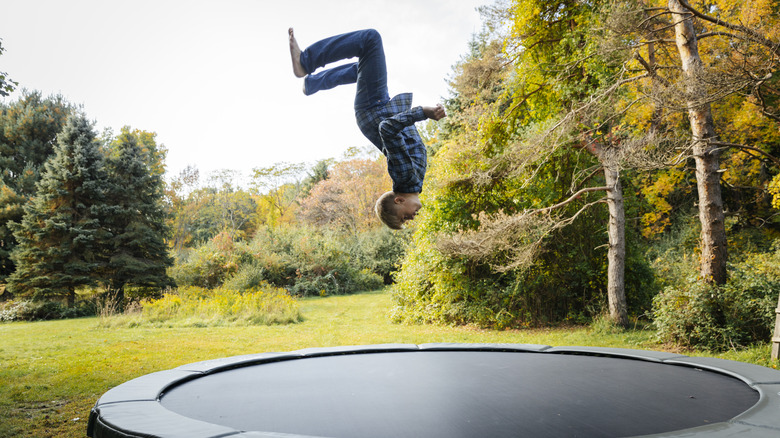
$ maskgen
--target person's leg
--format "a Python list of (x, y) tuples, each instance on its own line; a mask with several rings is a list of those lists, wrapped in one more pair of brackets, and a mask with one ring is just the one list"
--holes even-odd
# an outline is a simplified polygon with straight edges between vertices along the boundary
[[(355, 109), (365, 108), (388, 100), (386, 64), (381, 37), (377, 31), (371, 29), (347, 33), (324, 39), (313, 44), (300, 53), (300, 66), (311, 75), (306, 78), (306, 93), (311, 94), (318, 91), (353, 82), (357, 82), (357, 89), (355, 103)], [(338, 67), (313, 75), (311, 73), (321, 67), (333, 62), (354, 57), (358, 57), (357, 67)]]
[(325, 70), (321, 72), (307, 75), (304, 79), (304, 94), (311, 95), (319, 91), (326, 90), (342, 85), (356, 83), (358, 74), (358, 63), (350, 63)]

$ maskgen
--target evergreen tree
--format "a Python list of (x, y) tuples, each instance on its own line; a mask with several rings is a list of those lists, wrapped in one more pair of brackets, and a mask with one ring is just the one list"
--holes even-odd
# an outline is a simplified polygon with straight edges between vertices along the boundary
[(108, 283), (109, 292), (119, 305), (124, 301), (126, 285), (157, 288), (172, 286), (173, 282), (165, 271), (174, 263), (168, 252), (165, 237), (168, 233), (165, 210), (163, 204), (164, 182), (160, 173), (155, 171), (158, 160), (153, 156), (157, 149), (153, 136), (125, 127), (112, 145), (111, 154), (108, 160), (109, 178), (106, 189), (111, 213), (106, 216), (104, 226), (111, 234), (104, 247), (106, 260), (104, 280)]
[(74, 108), (60, 96), (43, 98), (39, 92), (24, 93), (19, 100), (8, 105), (0, 104), (0, 283), (15, 269), (9, 255), (17, 243), (8, 226), (9, 222), (21, 222), (23, 214), (23, 207), (35, 193), (36, 183), (39, 179), (43, 164), (53, 153), (57, 135), (61, 130), (68, 116)]
[(17, 195), (15, 191), (0, 180), (0, 282), (13, 272), (14, 266), (10, 258), (10, 253), (16, 242), (8, 225), (10, 221), (19, 220), (23, 215), (23, 207), (25, 200), (21, 196)]
[(16, 271), (10, 276), (8, 286), (12, 293), (25, 295), (37, 299), (54, 299), (67, 298), (69, 306), (74, 303), (76, 288), (95, 283), (95, 271), (101, 264), (101, 256), (98, 245), (105, 236), (100, 227), (100, 215), (106, 212), (103, 186), (105, 179), (104, 159), (92, 125), (83, 115), (78, 114), (69, 118), (62, 132), (58, 135), (53, 157), (45, 163), (41, 179), (37, 185), (37, 194), (24, 208), (24, 216), (21, 223), (10, 223), (19, 244), (10, 255), (16, 266)]
[(35, 194), (35, 183), (46, 160), (53, 154), (57, 136), (68, 118), (73, 112), (73, 107), (60, 96), (43, 97), (39, 91), (25, 93), (18, 101), (0, 107), (0, 178), (20, 195), (30, 197)]

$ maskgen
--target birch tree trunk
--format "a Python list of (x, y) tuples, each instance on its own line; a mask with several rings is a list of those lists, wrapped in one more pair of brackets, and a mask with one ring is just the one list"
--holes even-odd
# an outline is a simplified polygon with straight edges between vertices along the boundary
[(701, 275), (705, 281), (723, 285), (727, 278), (726, 264), (727, 256), (725, 225), (720, 183), (719, 162), (719, 152), (708, 142), (716, 139), (710, 104), (704, 100), (705, 92), (703, 83), (699, 78), (704, 67), (699, 54), (697, 40), (690, 13), (676, 0), (669, 0), (668, 5), (675, 23), (676, 42), (680, 55), (686, 86), (688, 113), (694, 145), (693, 149), (696, 166), (699, 214), (701, 225)]
[(625, 259), (626, 253), (625, 230), (625, 215), (623, 194), (619, 176), (619, 169), (615, 164), (603, 144), (595, 142), (587, 146), (587, 150), (598, 158), (604, 169), (609, 217), (608, 225), (607, 286), (609, 317), (612, 322), (622, 327), (628, 327), (627, 305), (625, 291)]
[(610, 319), (615, 323), (623, 327), (628, 327), (627, 309), (625, 293), (625, 254), (626, 250), (625, 239), (625, 217), (622, 188), (617, 169), (605, 168), (606, 185), (611, 188), (607, 191), (607, 201), (609, 212), (608, 235), (609, 244), (608, 253), (608, 281), (607, 288)]

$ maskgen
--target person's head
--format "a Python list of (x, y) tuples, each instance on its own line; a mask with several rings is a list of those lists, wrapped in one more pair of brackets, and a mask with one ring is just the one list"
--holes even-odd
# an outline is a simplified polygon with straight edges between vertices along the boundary
[(375, 207), (376, 216), (389, 228), (397, 230), (402, 229), (405, 222), (414, 218), (417, 212), (422, 206), (419, 200), (419, 195), (416, 193), (397, 193), (390, 191), (383, 194), (377, 201)]

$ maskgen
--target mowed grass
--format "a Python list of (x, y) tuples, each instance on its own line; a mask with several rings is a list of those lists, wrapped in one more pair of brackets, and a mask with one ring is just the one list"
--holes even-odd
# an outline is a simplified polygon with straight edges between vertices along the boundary
[[(414, 326), (393, 324), (388, 317), (392, 302), (388, 291), (354, 295), (306, 299), (299, 304), (305, 321), (296, 324), (267, 326), (191, 328), (101, 328), (98, 318), (45, 322), (0, 324), (0, 437), (84, 437), (90, 409), (101, 395), (111, 388), (139, 376), (193, 362), (229, 356), (274, 351), (288, 351), (312, 347), (393, 343), (526, 343), (530, 344), (598, 346), (661, 350), (665, 348), (654, 341), (652, 331), (639, 329), (622, 332), (594, 331), (586, 327), (505, 331), (482, 330), (471, 327)], [(772, 366), (769, 360), (769, 343), (739, 352), (729, 352), (714, 356)], [(709, 355), (713, 354), (686, 352), (690, 355)]]

